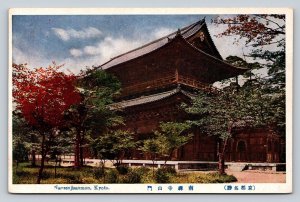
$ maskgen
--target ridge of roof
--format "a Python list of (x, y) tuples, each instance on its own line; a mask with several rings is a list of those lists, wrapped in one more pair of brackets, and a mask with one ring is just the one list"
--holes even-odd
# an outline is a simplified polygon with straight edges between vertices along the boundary
[[(173, 35), (175, 36), (178, 32), (179, 31), (175, 31), (165, 36), (159, 38), (155, 40), (145, 44), (139, 47), (134, 49), (121, 54), (110, 59), (112, 60), (119, 57), (131, 52), (133, 52), (137, 50), (141, 49), (157, 42), (167, 38)], [(197, 22), (187, 26), (181, 29), (178, 30), (183, 31), (185, 32), (181, 34), (183, 34), (187, 32), (188, 31), (200, 22), (204, 21), (202, 20), (198, 21)], [(190, 29), (188, 29), (189, 27)]]
[[(184, 27), (165, 36), (150, 42), (139, 47), (121, 54), (112, 58), (106, 62), (97, 67), (95, 67), (95, 69), (99, 69), (99, 68), (103, 69), (107, 69), (115, 65), (117, 65), (136, 58), (138, 57), (146, 54), (161, 47), (170, 42), (170, 39), (174, 38), (177, 34), (179, 30), (181, 34), (184, 38), (188, 38), (194, 34), (199, 30), (203, 27), (202, 26), (206, 24), (205, 22), (205, 18), (202, 19), (194, 23)], [(156, 45), (154, 44), (158, 44), (158, 46), (156, 48), (145, 53), (143, 53), (137, 56), (133, 56), (133, 57), (129, 59), (125, 59), (125, 60), (115, 64), (113, 64), (107, 67), (104, 67), (108, 64), (114, 61), (115, 60), (127, 55), (138, 51), (146, 48), (152, 45)], [(199, 25), (198, 29), (197, 26), (197, 25)], [(161, 44), (158, 43), (161, 42)], [(163, 41), (166, 40), (165, 42)], [(194, 29), (195, 27), (195, 31)]]

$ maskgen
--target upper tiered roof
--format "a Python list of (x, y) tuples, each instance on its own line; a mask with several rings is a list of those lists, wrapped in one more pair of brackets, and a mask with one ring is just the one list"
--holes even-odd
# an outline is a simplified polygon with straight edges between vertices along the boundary
[(192, 24), (191, 24), (152, 42), (130, 51), (115, 57), (98, 67), (105, 70), (114, 75), (119, 79), (122, 84), (122, 92), (120, 97), (136, 97), (145, 93), (151, 92), (155, 93), (167, 87), (179, 84), (184, 86), (188, 86), (197, 89), (205, 89), (211, 86), (214, 82), (233, 77), (243, 73), (248, 69), (241, 67), (235, 67), (223, 60), (213, 42), (204, 19)]
[(170, 40), (176, 37), (176, 35), (181, 34), (184, 39), (188, 40), (194, 36), (201, 31), (203, 31), (208, 37), (208, 42), (212, 52), (212, 56), (217, 58), (218, 59), (222, 60), (222, 58), (214, 44), (209, 34), (206, 23), (205, 22), (205, 18), (201, 20), (180, 29), (163, 37), (142, 46), (122, 54), (115, 57), (114, 57), (108, 61), (98, 67), (99, 68), (106, 69), (139, 57), (151, 52), (165, 45), (170, 42)]

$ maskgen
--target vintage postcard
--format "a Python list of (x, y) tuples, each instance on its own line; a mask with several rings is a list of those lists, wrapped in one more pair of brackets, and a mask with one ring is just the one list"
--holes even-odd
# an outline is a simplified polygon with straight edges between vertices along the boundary
[(237, 8), (225, 9), (183, 8), (179, 9), (165, 8), (107, 8), (103, 9), (85, 8), (80, 9), (12, 8), (9, 12), (9, 80), (9, 193), (20, 193), (176, 193), (292, 193), (292, 130), (293, 10), (285, 8)]

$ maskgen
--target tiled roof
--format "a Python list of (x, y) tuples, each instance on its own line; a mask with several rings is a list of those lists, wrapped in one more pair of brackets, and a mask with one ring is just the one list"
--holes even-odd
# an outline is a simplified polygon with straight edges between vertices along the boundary
[(150, 103), (164, 99), (169, 97), (178, 93), (181, 93), (191, 98), (194, 97), (193, 94), (187, 92), (179, 88), (177, 88), (172, 90), (160, 93), (150, 95), (146, 96), (143, 96), (136, 98), (115, 103), (111, 104), (110, 107), (112, 109), (120, 109), (129, 107), (143, 104)]
[[(99, 68), (103, 69), (107, 69), (111, 67), (122, 63), (133, 59), (151, 52), (163, 46), (169, 42), (169, 40), (174, 38), (177, 34), (179, 30), (177, 31), (172, 33), (168, 35), (154, 41), (138, 48), (125, 53), (115, 57), (103, 64), (98, 67)], [(183, 37), (185, 39), (189, 38), (189, 37), (198, 32), (205, 23), (205, 19), (203, 19), (199, 21), (181, 29), (180, 28), (180, 33)]]

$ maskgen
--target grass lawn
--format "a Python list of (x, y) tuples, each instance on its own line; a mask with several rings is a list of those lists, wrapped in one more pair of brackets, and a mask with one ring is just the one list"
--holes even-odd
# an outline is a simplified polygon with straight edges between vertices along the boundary
[[(220, 175), (216, 172), (206, 173), (193, 172), (189, 173), (177, 173), (172, 169), (162, 169), (154, 170), (154, 174), (152, 169), (143, 167), (129, 168), (118, 169), (112, 168), (105, 168), (105, 170), (101, 170), (100, 168), (90, 167), (84, 167), (77, 169), (70, 167), (58, 167), (56, 171), (56, 177), (55, 174), (55, 168), (49, 165), (45, 167), (43, 177), (41, 183), (44, 184), (86, 184), (119, 183), (221, 183), (234, 182), (238, 179), (231, 175)], [(14, 164), (13, 177), (13, 184), (35, 184), (39, 167), (31, 167), (29, 163), (19, 163), (18, 169)]]

